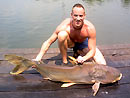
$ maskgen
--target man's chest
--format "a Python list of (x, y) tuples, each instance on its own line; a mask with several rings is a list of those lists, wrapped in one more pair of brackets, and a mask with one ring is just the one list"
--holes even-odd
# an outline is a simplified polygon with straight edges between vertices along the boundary
[(86, 30), (70, 30), (70, 38), (75, 42), (83, 42), (88, 36), (89, 38), (88, 31)]

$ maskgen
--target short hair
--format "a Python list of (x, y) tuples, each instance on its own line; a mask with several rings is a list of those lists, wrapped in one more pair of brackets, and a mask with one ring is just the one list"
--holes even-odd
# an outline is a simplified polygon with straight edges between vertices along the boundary
[(84, 6), (81, 4), (78, 3), (76, 4), (72, 7), (72, 11), (73, 13), (73, 9), (76, 7), (83, 8), (85, 10)]

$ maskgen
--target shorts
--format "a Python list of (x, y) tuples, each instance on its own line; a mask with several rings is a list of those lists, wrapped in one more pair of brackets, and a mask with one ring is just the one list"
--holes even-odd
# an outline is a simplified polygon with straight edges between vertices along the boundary
[(85, 48), (88, 48), (88, 38), (86, 38), (86, 40), (81, 43), (77, 43), (76, 41), (74, 48), (73, 46), (73, 51), (76, 52), (77, 50), (81, 50)]

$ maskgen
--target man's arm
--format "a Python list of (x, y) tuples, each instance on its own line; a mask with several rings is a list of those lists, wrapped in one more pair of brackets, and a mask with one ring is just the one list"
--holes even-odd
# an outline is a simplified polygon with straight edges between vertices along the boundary
[(90, 30), (91, 33), (89, 38), (88, 39), (88, 44), (89, 52), (83, 57), (85, 61), (93, 57), (94, 57), (96, 50), (96, 31), (94, 30)]
[(80, 57), (77, 59), (79, 63), (83, 63), (84, 61), (88, 60), (94, 56), (96, 51), (96, 32), (95, 28), (91, 23), (91, 25), (88, 29), (89, 36), (88, 39), (88, 45), (89, 51), (85, 56), (81, 57)]
[(50, 45), (56, 41), (58, 37), (58, 33), (63, 30), (63, 32), (66, 27), (66, 24), (69, 23), (70, 19), (68, 18), (66, 19), (58, 26), (57, 27), (55, 31), (48, 40), (45, 41), (42, 46), (40, 51), (35, 60), (38, 61), (40, 61), (41, 60), (43, 55), (45, 54), (50, 46)]
[(43, 55), (46, 53), (49, 48), (51, 44), (57, 40), (57, 35), (56, 31), (55, 31), (48, 40), (47, 40), (43, 43), (40, 51), (37, 56), (35, 60), (38, 61), (40, 61), (41, 60)]

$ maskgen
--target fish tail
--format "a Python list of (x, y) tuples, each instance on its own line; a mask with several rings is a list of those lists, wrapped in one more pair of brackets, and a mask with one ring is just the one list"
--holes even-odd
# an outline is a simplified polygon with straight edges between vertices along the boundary
[(15, 65), (15, 67), (10, 73), (10, 74), (15, 75), (19, 74), (23, 72), (28, 69), (34, 65), (38, 66), (37, 65), (35, 62), (34, 62), (30, 60), (20, 56), (17, 56), (13, 54), (8, 54), (3, 57), (5, 57), (5, 61), (6, 60), (10, 63), (14, 65)]

